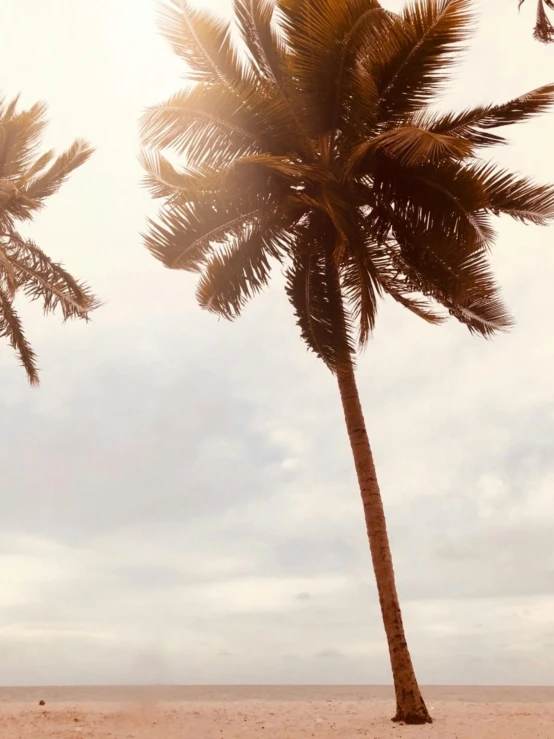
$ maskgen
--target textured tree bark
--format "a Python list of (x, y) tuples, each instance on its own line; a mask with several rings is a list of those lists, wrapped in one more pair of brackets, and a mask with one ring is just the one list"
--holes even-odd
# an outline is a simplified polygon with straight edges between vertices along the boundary
[(371, 554), (384, 626), (387, 638), (396, 696), (396, 714), (392, 720), (412, 724), (420, 724), (432, 722), (419, 688), (406, 640), (396, 585), (384, 511), (371, 448), (369, 442), (352, 363), (346, 360), (337, 370), (337, 376), (344, 414), (361, 494)]

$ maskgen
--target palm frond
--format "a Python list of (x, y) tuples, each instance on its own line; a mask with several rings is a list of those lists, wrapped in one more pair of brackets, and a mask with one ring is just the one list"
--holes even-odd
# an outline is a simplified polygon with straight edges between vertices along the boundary
[[(534, 30), (534, 38), (543, 43), (550, 43), (554, 42), (554, 26), (548, 16), (546, 8), (548, 7), (550, 10), (554, 10), (554, 0), (537, 0), (537, 7), (536, 22)], [(519, 0), (518, 7), (519, 9), (524, 4), (525, 0)]]
[(165, 157), (157, 150), (143, 150), (138, 157), (140, 163), (146, 171), (143, 183), (150, 191), (155, 199), (164, 198), (170, 206), (177, 201), (185, 201), (193, 199), (199, 193), (199, 181), (201, 177), (198, 170), (187, 168), (178, 169)]
[(144, 145), (162, 149), (171, 149), (180, 154), (184, 154), (191, 166), (206, 164), (212, 167), (224, 166), (237, 157), (258, 152), (267, 152), (273, 154), (288, 154), (293, 151), (304, 152), (308, 149), (304, 133), (298, 127), (289, 103), (283, 96), (275, 95), (269, 96), (258, 88), (250, 86), (236, 87), (233, 93), (220, 85), (200, 85), (181, 91), (167, 101), (148, 110), (141, 119), (141, 137)]
[(284, 26), (289, 47), (288, 61), (294, 81), (303, 102), (303, 115), (314, 138), (323, 135), (336, 128), (343, 108), (348, 98), (345, 94), (356, 57), (363, 50), (365, 42), (372, 34), (377, 35), (378, 31), (388, 16), (377, 0), (344, 0), (340, 3), (333, 0), (315, 0), (315, 2), (302, 2), (296, 3), (278, 2), (284, 17)]
[(197, 85), (193, 88), (179, 92), (163, 103), (156, 105), (145, 113), (141, 121), (141, 137), (144, 145), (164, 149), (170, 148), (180, 154), (186, 154), (189, 161), (194, 164), (209, 162), (212, 167), (227, 162), (235, 157), (261, 150), (263, 146), (263, 140), (257, 131), (252, 129), (252, 121), (245, 120), (245, 116), (240, 114), (240, 107), (235, 96), (216, 86)]
[(3, 244), (0, 241), (0, 285), (11, 301), (14, 297), (17, 289), (17, 284), (14, 271), (8, 254)]
[(166, 4), (160, 8), (159, 21), (161, 32), (170, 43), (173, 49), (187, 64), (187, 78), (192, 81), (212, 83), (217, 82), (231, 89), (244, 78), (244, 70), (240, 62), (237, 51), (232, 42), (230, 24), (220, 16), (192, 6), (187, 0), (166, 0)]
[(27, 178), (32, 179), (30, 178), (34, 177), (44, 170), (47, 165), (51, 162), (55, 155), (55, 151), (51, 150), (39, 156), (34, 163), (27, 169), (26, 174)]
[(295, 161), (290, 157), (262, 154), (258, 155), (246, 156), (237, 159), (221, 173), (221, 184), (229, 188), (229, 176), (247, 187), (252, 176), (258, 182), (265, 172), (268, 176), (278, 175), (279, 180), (289, 183), (297, 188), (304, 188), (307, 183), (328, 183), (332, 181), (332, 177), (328, 170), (320, 165)]
[(272, 0), (233, 0), (234, 14), (242, 38), (259, 72), (266, 79), (280, 86), (283, 76), (284, 52), (282, 43), (278, 37), (272, 24), (275, 5)]
[[(159, 193), (170, 185), (158, 222), (149, 221), (150, 230), (145, 236), (146, 245), (153, 255), (169, 268), (197, 271), (202, 268), (210, 253), (212, 243), (230, 238), (242, 237), (246, 229), (259, 219), (274, 211), (288, 187), (283, 178), (275, 175), (276, 170), (265, 168), (256, 163), (254, 158), (237, 161), (226, 169), (221, 171), (201, 170), (182, 175), (176, 180), (174, 172), (160, 170), (155, 176), (154, 189)], [(150, 156), (150, 166), (163, 167), (160, 157)], [(162, 184), (158, 174), (166, 178)], [(268, 163), (274, 160), (270, 157), (266, 157)]]
[(361, 348), (365, 346), (374, 328), (377, 316), (378, 297), (382, 291), (378, 280), (376, 268), (367, 249), (355, 249), (350, 253), (341, 270), (341, 286), (346, 304), (350, 311), (353, 321), (358, 328), (358, 346)]
[(493, 241), (495, 233), (486, 211), (488, 197), (475, 169), (450, 162), (408, 169), (399, 165), (389, 158), (380, 158), (376, 165), (374, 187), (377, 202), (385, 208), (392, 205), (386, 212), (394, 215), (395, 223), (402, 222), (419, 234), (427, 234), (430, 238), (442, 239), (461, 248), (465, 245), (471, 249), (475, 246), (487, 246)]
[(0, 337), (7, 338), (19, 357), (20, 361), (26, 372), (31, 385), (38, 385), (39, 380), (36, 356), (31, 346), (25, 336), (20, 318), (14, 308), (12, 300), (2, 287), (0, 287)]
[(450, 313), (459, 321), (465, 324), (471, 332), (489, 338), (499, 332), (507, 331), (514, 325), (514, 321), (499, 293), (498, 287), (493, 277), (489, 263), (484, 254), (476, 253), (465, 260), (459, 267), (457, 274), (457, 293), (449, 308)]
[(351, 19), (351, 24), (346, 34), (338, 61), (338, 72), (333, 76), (335, 97), (330, 106), (330, 127), (336, 139), (336, 128), (346, 132), (352, 126), (354, 115), (358, 120), (358, 131), (362, 131), (366, 125), (373, 126), (379, 113), (379, 90), (373, 74), (367, 74), (367, 65), (363, 63), (366, 58), (382, 56), (387, 36), (386, 32), (393, 23), (396, 15), (382, 8), (378, 2), (374, 4), (362, 1), (353, 3), (354, 9)]
[(9, 179), (4, 179), (0, 178), (0, 224), (12, 222), (15, 219), (22, 219), (27, 217), (34, 202), (28, 202), (22, 197), (20, 192), (15, 184)]
[(291, 265), (286, 272), (286, 289), (287, 295), (296, 315), (302, 338), (310, 349), (330, 367), (332, 360), (334, 353), (334, 330), (332, 321), (330, 317), (324, 267), (321, 255), (307, 253), (296, 254)]
[(451, 310), (451, 314), (460, 322), (466, 325), (471, 333), (487, 338), (491, 338), (500, 332), (505, 332), (511, 329), (515, 324), (514, 320), (503, 302), (500, 298), (493, 298), (489, 297), (477, 299), (473, 302), (463, 305), (457, 305)]
[(269, 281), (272, 260), (282, 259), (284, 252), (289, 246), (289, 234), (283, 226), (281, 213), (272, 216), (261, 217), (249, 225), (238, 238), (229, 240), (219, 249), (215, 251), (203, 269), (197, 292), (197, 298), (201, 307), (231, 320), (239, 316), (243, 308), (252, 297), (262, 291)]
[[(199, 169), (183, 168), (178, 170), (158, 151), (142, 151), (140, 161), (147, 172), (143, 184), (149, 188), (155, 198), (164, 198), (167, 206), (174, 208), (184, 203), (209, 199), (211, 209), (219, 210), (222, 208), (220, 201), (223, 195), (227, 202), (237, 201), (236, 192), (240, 193), (239, 199), (257, 203), (266, 202), (269, 197), (273, 197), (287, 188), (286, 180), (293, 180), (294, 169), (290, 162), (281, 157), (267, 156), (249, 156), (236, 159), (224, 169), (197, 168)], [(318, 173), (316, 169), (306, 164), (305, 172), (301, 171), (306, 180), (317, 179)]]
[(488, 337), (499, 331), (507, 330), (512, 324), (512, 319), (500, 297), (492, 273), (486, 250), (470, 243), (459, 245), (439, 236), (432, 237), (412, 230), (402, 221), (395, 224), (395, 232), (400, 248), (400, 270), (404, 276), (404, 285), (407, 291), (422, 293), (427, 300), (432, 299), (447, 309), (449, 313), (467, 326), (473, 332)]
[(415, 315), (428, 323), (435, 325), (439, 325), (443, 323), (447, 320), (447, 316), (438, 313), (430, 301), (422, 298), (416, 298), (411, 295), (406, 293), (401, 287), (396, 285), (393, 281), (385, 285), (386, 292), (397, 302)]
[(548, 111), (554, 104), (554, 84), (549, 84), (538, 88), (503, 104), (478, 107), (457, 113), (438, 114), (425, 111), (415, 116), (413, 120), (413, 124), (432, 132), (446, 134), (464, 138), (477, 146), (488, 146), (505, 143), (506, 139), (494, 133), (489, 130), (523, 122)]
[(31, 240), (25, 240), (12, 233), (8, 244), (4, 246), (14, 274), (17, 289), (22, 289), (25, 295), (32, 300), (41, 300), (45, 314), (60, 308), (64, 319), (75, 317), (89, 320), (89, 313), (101, 305), (86, 284), (76, 280), (58, 263), (54, 262)]
[(276, 5), (281, 14), (286, 18), (291, 26), (295, 22), (310, 0), (276, 0)]
[(406, 4), (398, 22), (388, 25), (385, 31), (387, 43), (382, 46), (386, 51), (383, 59), (374, 59), (370, 61), (380, 82), (380, 103), (383, 119), (392, 119), (412, 113), (431, 103), (439, 92), (443, 90), (449, 79), (449, 70), (458, 63), (465, 42), (473, 32), (473, 0), (419, 0)]
[[(46, 105), (41, 102), (35, 104), (25, 111), (16, 112), (16, 100), (9, 104), (4, 104), (3, 114), (0, 118), (0, 178), (8, 178), (18, 180), (20, 176), (32, 166), (36, 147), (42, 135), (47, 124), (46, 113)], [(4, 102), (0, 98), (0, 103)]]
[(82, 140), (78, 140), (64, 153), (54, 160), (54, 151), (48, 151), (41, 155), (37, 154), (37, 146), (46, 123), (46, 106), (41, 102), (22, 112), (17, 112), (17, 99), (7, 103), (0, 98), (0, 336), (6, 337), (18, 354), (32, 385), (39, 382), (35, 355), (23, 332), (21, 321), (12, 303), (21, 292), (32, 301), (39, 300), (42, 304), (45, 314), (60, 308), (64, 319), (76, 317), (88, 320), (90, 312), (101, 305), (87, 285), (78, 281), (59, 264), (50, 259), (32, 240), (22, 238), (16, 227), (18, 221), (31, 218), (34, 212), (43, 205), (46, 198), (55, 193), (71, 172), (84, 163), (92, 153), (92, 149)]
[(263, 109), (270, 108), (273, 120), (268, 130), (274, 131), (276, 122), (279, 129), (285, 123), (285, 130), (296, 138), (298, 150), (314, 159), (315, 151), (305, 118), (302, 114), (302, 100), (297, 93), (296, 82), (290, 62), (290, 50), (272, 22), (276, 5), (273, 0), (234, 0), (235, 18), (243, 41), (248, 51), (256, 72), (257, 89), (264, 97)]
[(554, 42), (554, 26), (547, 15), (546, 6), (547, 6), (552, 10), (554, 10), (554, 4), (549, 0), (539, 0), (537, 11), (537, 20), (534, 31), (534, 38), (544, 43), (550, 43)]
[(30, 218), (35, 210), (41, 207), (45, 198), (55, 193), (71, 173), (89, 158), (93, 150), (85, 141), (78, 140), (52, 163), (55, 154), (51, 151), (37, 156), (36, 148), (46, 124), (46, 106), (41, 103), (32, 106), (29, 110), (17, 113), (15, 101), (8, 105), (3, 105), (0, 117), (0, 194), (4, 219), (9, 218), (11, 222)]
[(197, 201), (183, 202), (176, 206), (162, 209), (157, 222), (149, 219), (150, 230), (144, 236), (146, 245), (151, 254), (169, 268), (197, 272), (203, 268), (210, 255), (213, 242), (241, 236), (243, 232), (261, 217), (263, 212), (262, 202), (248, 203), (249, 209), (233, 200), (227, 202), (220, 197), (205, 196)]
[(286, 272), (286, 292), (295, 313), (302, 337), (309, 349), (315, 353), (333, 372), (346, 359), (354, 355), (355, 345), (351, 338), (342, 336), (338, 328), (340, 318), (332, 298), (332, 286), (329, 279), (329, 262), (324, 253), (313, 253), (304, 250), (294, 254), (291, 265)]
[(447, 160), (462, 160), (473, 155), (474, 147), (473, 143), (465, 138), (447, 134), (443, 134), (412, 126), (399, 126), (383, 132), (372, 138), (357, 145), (353, 150), (350, 158), (346, 165), (346, 175), (355, 173), (358, 163), (362, 166), (365, 158), (381, 152), (395, 160), (405, 167), (415, 167), (426, 164), (434, 164)]
[(526, 121), (551, 109), (554, 104), (554, 84), (548, 84), (535, 89), (503, 104), (492, 106), (486, 110), (486, 114), (480, 118), (479, 125), (484, 128), (493, 128)]
[(88, 160), (95, 150), (84, 141), (78, 138), (67, 151), (60, 155), (46, 171), (41, 171), (45, 165), (51, 158), (50, 153), (39, 158), (31, 170), (34, 176), (29, 179), (29, 172), (21, 179), (20, 186), (24, 195), (40, 204), (46, 198), (55, 193), (67, 179), (70, 174)]
[(285, 290), (296, 316), (302, 337), (309, 349), (325, 362), (331, 371), (335, 372), (341, 363), (352, 360), (356, 346), (353, 323), (348, 307), (343, 305), (340, 293), (340, 278), (336, 256), (336, 246), (337, 236), (327, 215), (321, 211), (314, 211), (306, 214), (292, 234), (294, 247), (289, 253), (289, 264), (285, 273), (286, 281)]
[(486, 193), (487, 209), (496, 215), (506, 214), (517, 220), (527, 223), (531, 222), (538, 225), (545, 225), (554, 219), (554, 187), (536, 184), (529, 179), (499, 168), (492, 164), (481, 164), (473, 168), (475, 178), (481, 182)]
[(7, 101), (0, 95), (0, 122), (4, 122), (11, 119), (16, 112), (19, 101), (20, 96), (19, 93), (16, 97), (9, 101)]

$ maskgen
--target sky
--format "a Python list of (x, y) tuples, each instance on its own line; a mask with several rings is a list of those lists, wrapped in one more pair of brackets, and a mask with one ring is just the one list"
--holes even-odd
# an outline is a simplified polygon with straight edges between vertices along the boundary
[[(4, 96), (22, 92), (22, 105), (45, 99), (51, 120), (43, 148), (63, 149), (82, 136), (97, 149), (26, 230), (44, 249), (90, 283), (105, 303), (89, 325), (43, 317), (39, 305), (18, 304), (40, 361), (41, 388), (31, 389), (8, 344), (0, 343), (0, 684), (243, 683), (389, 683), (390, 672), (359, 497), (335, 380), (302, 343), (278, 273), (270, 290), (254, 300), (237, 323), (221, 322), (195, 305), (193, 276), (164, 269), (143, 247), (140, 232), (155, 209), (141, 183), (137, 120), (143, 110), (180, 88), (184, 68), (158, 33), (152, 0), (6, 0), (0, 32), (0, 64)], [(373, 338), (359, 363), (359, 384), (384, 499), (409, 645), (420, 681), (429, 684), (554, 684), (554, 455), (554, 347), (551, 336), (554, 268), (553, 230), (500, 220), (492, 261), (517, 324), (511, 332), (486, 343), (455, 323), (433, 328), (385, 301)], [(534, 7), (501, 0), (480, 1), (479, 30), (441, 105), (459, 110), (471, 104), (499, 102), (553, 80), (554, 50), (533, 41)], [(497, 152), (497, 159), (546, 182), (554, 180), (553, 113), (513, 130), (510, 147)], [(225, 10), (228, 0), (211, 0), (210, 8)], [(384, 5), (397, 11), (402, 2), (391, 0)]]

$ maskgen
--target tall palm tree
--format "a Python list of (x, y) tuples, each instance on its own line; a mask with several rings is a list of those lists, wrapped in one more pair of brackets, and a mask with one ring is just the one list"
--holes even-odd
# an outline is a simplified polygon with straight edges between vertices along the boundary
[(44, 206), (46, 199), (56, 192), (72, 171), (83, 164), (93, 151), (84, 141), (78, 140), (65, 152), (56, 158), (52, 150), (39, 155), (37, 150), (46, 122), (46, 106), (39, 102), (23, 112), (17, 109), (18, 99), (8, 101), (0, 96), (0, 337), (6, 337), (18, 355), (32, 385), (39, 383), (36, 356), (24, 333), (22, 323), (15, 309), (14, 301), (20, 292), (32, 300), (41, 300), (45, 314), (60, 308), (64, 319), (76, 317), (88, 320), (89, 314), (98, 304), (88, 287), (74, 278), (59, 264), (53, 261), (31, 240), (22, 236), (17, 229), (18, 222), (32, 219), (34, 213)]
[[(554, 42), (554, 26), (548, 15), (547, 8), (554, 11), (554, 0), (538, 0), (537, 7), (536, 23), (534, 30), (534, 38), (544, 43), (550, 43)], [(525, 0), (518, 0), (518, 9), (524, 4)]]
[(523, 121), (545, 110), (554, 101), (554, 85), (543, 87), (507, 103), (451, 113), (435, 113), (428, 108), (448, 80), (447, 71), (458, 61), (460, 47), (472, 30), (471, 0), (420, 0), (407, 6), (400, 15), (389, 14), (374, 0), (236, 0), (232, 22), (190, 6), (186, 0), (169, 0), (160, 14), (161, 30), (187, 65), (188, 85), (168, 100), (148, 110), (142, 121), (146, 182), (155, 197), (163, 199), (159, 220), (150, 222), (145, 245), (166, 267), (200, 273), (197, 295), (200, 306), (229, 319), (237, 318), (246, 302), (268, 284), (271, 266), (280, 262), (286, 272), (286, 289), (305, 343), (324, 361), (337, 380), (358, 480), (394, 680), (397, 708), (394, 720), (417, 724), (431, 721), (419, 689), (405, 637), (380, 491), (355, 379), (354, 363), (357, 350), (367, 343), (375, 323), (379, 297), (387, 295), (428, 322), (438, 324), (449, 315), (486, 338), (512, 324), (489, 267), (488, 253), (495, 236), (490, 216), (505, 213), (524, 222), (542, 224), (554, 216), (554, 191), (477, 158), (480, 150), (506, 141), (496, 129)]

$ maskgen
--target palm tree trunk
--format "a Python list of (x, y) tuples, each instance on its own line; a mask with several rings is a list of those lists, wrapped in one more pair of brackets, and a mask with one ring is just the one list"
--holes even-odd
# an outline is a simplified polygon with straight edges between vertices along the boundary
[(396, 697), (396, 716), (391, 720), (414, 724), (431, 723), (431, 719), (419, 689), (406, 640), (396, 585), (383, 505), (355, 378), (354, 369), (351, 361), (343, 361), (337, 371), (338, 382), (346, 424), (361, 493), (366, 525), (382, 615), (388, 644)]

